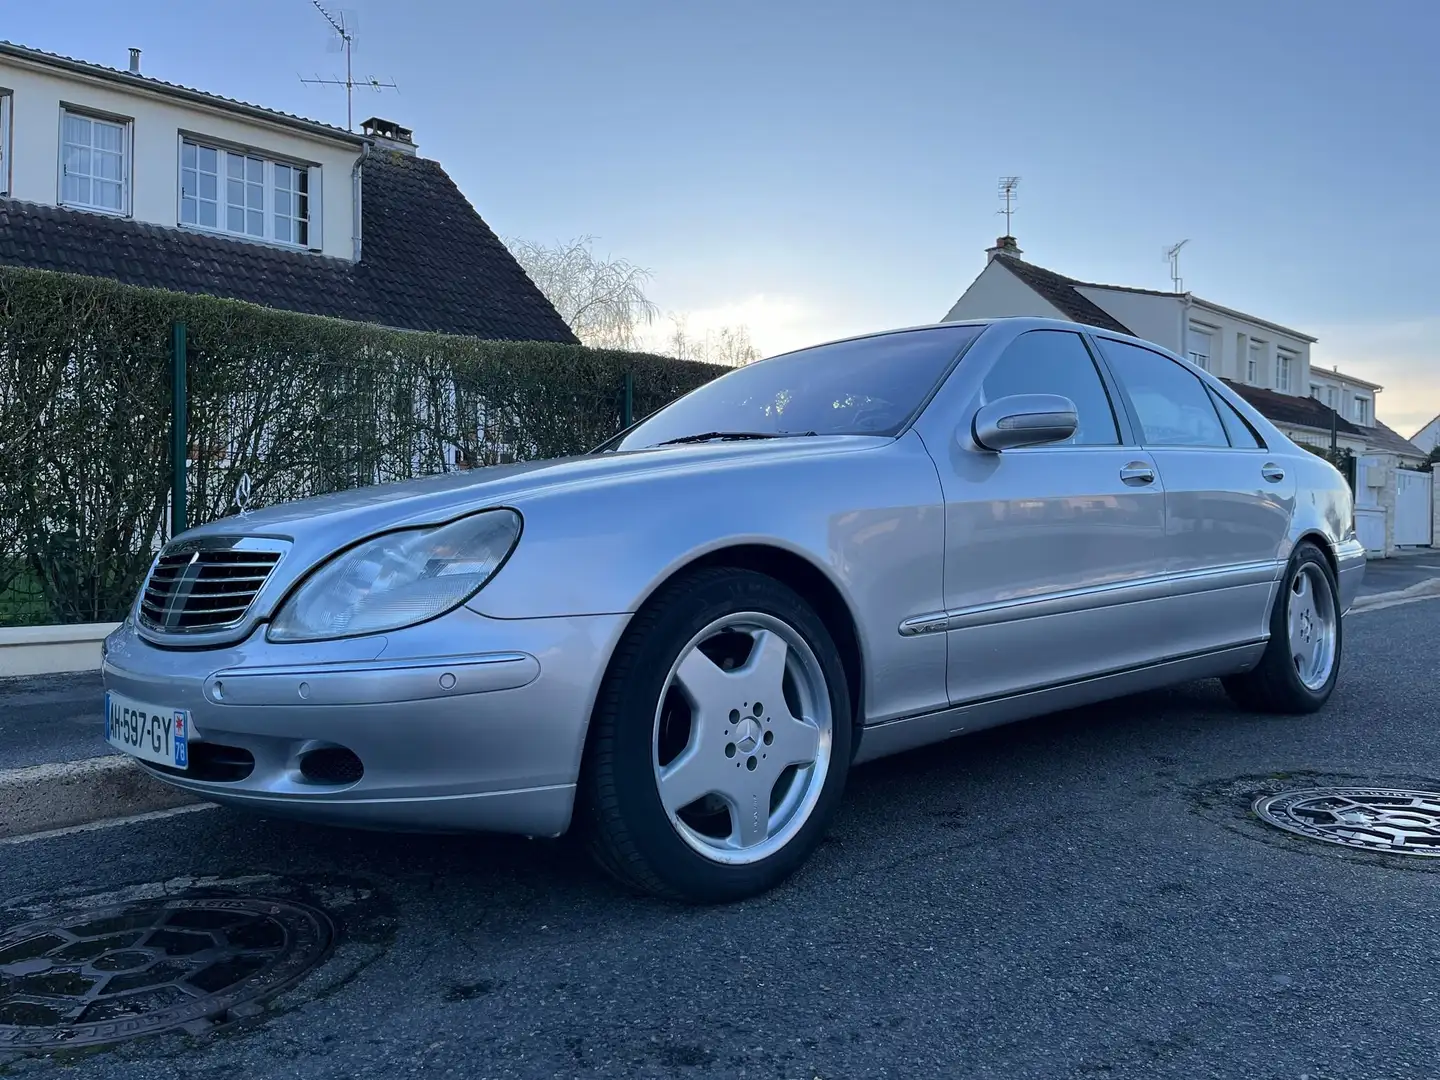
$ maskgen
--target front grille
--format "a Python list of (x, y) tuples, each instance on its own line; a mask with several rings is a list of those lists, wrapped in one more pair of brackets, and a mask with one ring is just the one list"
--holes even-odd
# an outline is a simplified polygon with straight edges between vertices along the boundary
[(240, 622), (281, 557), (280, 551), (258, 549), (222, 539), (208, 543), (191, 541), (165, 549), (157, 560), (145, 584), (139, 607), (140, 622), (150, 629), (164, 633), (199, 633), (222, 630)]

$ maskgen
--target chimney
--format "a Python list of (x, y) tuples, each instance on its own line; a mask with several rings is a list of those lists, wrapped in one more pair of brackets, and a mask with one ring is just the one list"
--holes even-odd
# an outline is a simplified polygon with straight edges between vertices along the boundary
[(129, 73), (139, 75), (141, 71), (140, 66), (141, 49), (130, 46), (129, 51)]
[(376, 117), (371, 117), (362, 122), (362, 132), (377, 147), (388, 149), (410, 156), (416, 156), (417, 152), (412, 130), (401, 126), (394, 122)]
[(998, 238), (994, 246), (986, 249), (987, 259), (987, 265), (998, 255), (1007, 255), (1018, 259), (1023, 253), (1018, 247), (1018, 241), (1012, 236), (1007, 235)]

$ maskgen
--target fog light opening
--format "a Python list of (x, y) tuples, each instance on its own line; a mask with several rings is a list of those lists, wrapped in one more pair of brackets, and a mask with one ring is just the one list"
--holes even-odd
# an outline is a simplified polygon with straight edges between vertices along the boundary
[(359, 757), (352, 751), (343, 747), (322, 747), (305, 752), (299, 759), (299, 768), (302, 776), (311, 783), (328, 786), (350, 785), (359, 781), (364, 776), (364, 767)]

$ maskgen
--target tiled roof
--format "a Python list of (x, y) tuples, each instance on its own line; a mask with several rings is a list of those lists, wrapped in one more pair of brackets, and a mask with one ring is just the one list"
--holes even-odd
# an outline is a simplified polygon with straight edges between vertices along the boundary
[(1378, 422), (1372, 427), (1363, 427), (1362, 430), (1366, 438), (1368, 448), (1383, 451), (1416, 457), (1423, 459), (1427, 457), (1427, 453), (1411, 441), (1405, 438), (1382, 422)]
[(363, 137), (336, 126), (186, 86), (6, 41), (0, 39), (0, 57), (7, 56), (94, 77), (121, 84), (133, 89), (140, 88), (197, 103), (206, 104), (322, 135), (360, 143)]
[(1329, 432), (1333, 421), (1336, 432), (1364, 438), (1368, 429), (1362, 429), (1314, 398), (1297, 396), (1223, 379), (1228, 386), (1253, 406), (1264, 416), (1273, 422), (1304, 426)]
[(1076, 322), (1134, 336), (1131, 330), (1078, 291), (1076, 287), (1087, 284), (1032, 264), (1002, 252), (996, 255), (996, 259), (1028, 286), (1058, 309), (1066, 318)]
[(364, 156), (362, 167), (362, 259), (359, 263), (191, 231), (0, 198), (0, 264), (101, 276), (133, 285), (223, 296), (285, 310), (376, 323), (395, 328), (435, 331), (494, 339), (576, 342), (574, 334), (437, 162), (378, 149)]

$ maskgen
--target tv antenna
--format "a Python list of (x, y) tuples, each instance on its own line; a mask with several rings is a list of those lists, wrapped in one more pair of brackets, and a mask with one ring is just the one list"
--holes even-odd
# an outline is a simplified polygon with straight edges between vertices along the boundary
[(1179, 251), (1189, 242), (1188, 238), (1169, 247), (1164, 250), (1164, 258), (1170, 263), (1170, 274), (1174, 292), (1179, 293), (1183, 292), (1183, 282), (1179, 273)]
[(353, 90), (357, 84), (378, 91), (388, 88), (398, 89), (397, 83), (389, 81), (382, 81), (371, 76), (357, 83), (353, 76), (352, 61), (352, 51), (356, 47), (355, 34), (358, 27), (358, 17), (355, 12), (338, 10), (333, 14), (317, 0), (310, 0), (313, 5), (327, 21), (336, 35), (328, 40), (327, 50), (331, 52), (344, 52), (346, 71), (344, 79), (315, 77), (309, 78), (299, 77), (303, 84), (345, 86), (347, 98), (347, 130), (353, 131)]
[(1006, 219), (1006, 236), (1011, 236), (1011, 218), (1014, 211), (1014, 204), (1017, 200), (1017, 193), (1020, 176), (1006, 176), (999, 179), (999, 192), (1004, 204), (1003, 208), (996, 212), (1004, 215)]

